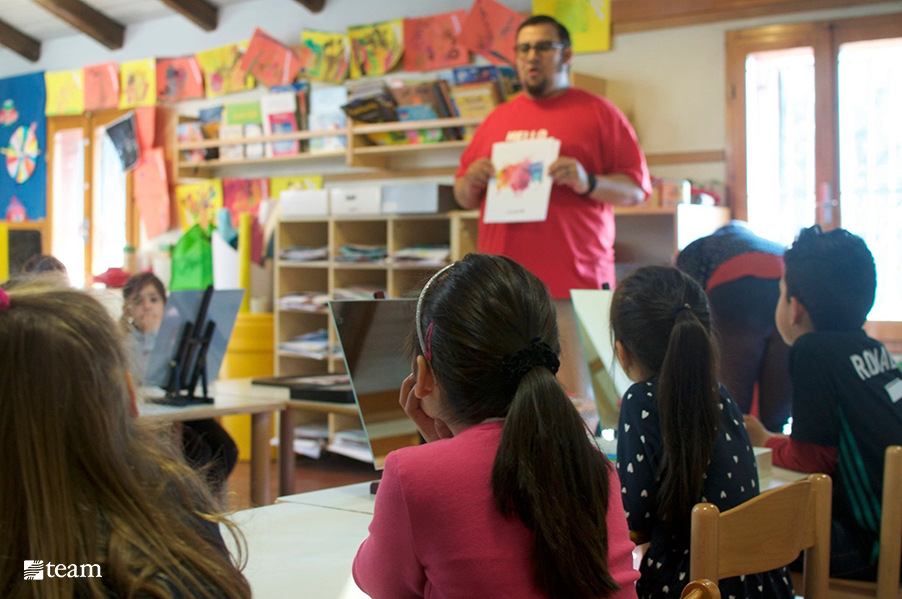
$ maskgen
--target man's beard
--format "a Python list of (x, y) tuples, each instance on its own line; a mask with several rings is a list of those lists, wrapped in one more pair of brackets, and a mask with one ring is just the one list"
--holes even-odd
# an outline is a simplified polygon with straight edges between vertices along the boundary
[(549, 86), (549, 78), (544, 77), (534, 85), (525, 84), (524, 86), (530, 96), (537, 97), (541, 97), (545, 93)]

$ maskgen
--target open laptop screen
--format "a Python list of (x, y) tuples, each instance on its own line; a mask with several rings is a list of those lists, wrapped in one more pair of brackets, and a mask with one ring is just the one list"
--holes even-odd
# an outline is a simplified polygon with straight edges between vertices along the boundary
[(381, 469), (388, 453), (398, 448), (420, 444), (416, 427), (399, 405), (400, 388), (403, 381), (412, 371), (405, 344), (414, 324), (416, 299), (381, 299), (336, 301), (329, 303), (353, 391), (376, 469)]

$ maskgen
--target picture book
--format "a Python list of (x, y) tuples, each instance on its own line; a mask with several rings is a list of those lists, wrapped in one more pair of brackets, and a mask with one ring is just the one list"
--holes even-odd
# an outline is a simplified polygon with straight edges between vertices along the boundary
[[(308, 117), (309, 131), (336, 131), (346, 129), (346, 117), (341, 107), (348, 102), (348, 90), (342, 86), (333, 87), (314, 87), (310, 93), (310, 113)], [(346, 135), (310, 138), (308, 146), (311, 152), (342, 150), (346, 147)]]
[[(460, 117), (483, 119), (490, 114), (499, 103), (495, 82), (482, 82), (455, 86), (451, 88), (450, 93), (456, 109)], [(465, 127), (464, 139), (470, 139), (475, 131), (475, 126)]]
[(289, 48), (279, 42), (261, 29), (257, 28), (254, 33), (246, 51), (241, 60), (239, 69), (269, 87), (288, 84), (294, 81), (301, 69), (301, 62), (297, 55)]
[(46, 89), (46, 96), (45, 115), (50, 116), (80, 114), (84, 112), (84, 73), (82, 69), (75, 70), (52, 72), (45, 72), (44, 77)]
[(463, 10), (449, 12), (418, 18), (404, 19), (404, 71), (429, 71), (469, 64), (469, 50), (458, 40), (467, 12)]
[(533, 14), (545, 14), (553, 17), (563, 24), (569, 30), (573, 51), (577, 54), (595, 52), (601, 52), (610, 50), (611, 29), (611, 5), (610, 0), (532, 0)]
[(353, 26), (348, 28), (348, 35), (350, 47), (350, 77), (354, 78), (383, 75), (391, 71), (399, 62), (404, 51), (403, 36), (403, 18), (374, 24)]
[[(193, 142), (204, 141), (201, 122), (197, 121), (192, 121), (188, 122), (183, 122), (178, 124), (177, 129), (178, 140), (180, 144)], [(206, 160), (206, 151), (203, 149), (191, 149), (181, 151), (181, 161), (188, 163), (199, 163)]]
[[(227, 160), (239, 160), (245, 157), (244, 144), (234, 144), (232, 145), (224, 145), (219, 147), (219, 153), (220, 159)], [(243, 126), (239, 124), (232, 125), (222, 124), (219, 130), (219, 138), (223, 140), (239, 138), (243, 138)]]
[[(398, 106), (397, 111), (399, 121), (420, 121), (433, 119), (437, 119), (438, 117), (433, 106), (428, 104), (417, 104), (406, 106)], [(411, 143), (429, 143), (443, 141), (444, 137), (442, 129), (414, 129), (405, 131), (405, 134)]]
[(330, 83), (341, 83), (348, 77), (350, 63), (350, 45), (346, 34), (316, 31), (304, 29), (301, 35), (300, 59), (302, 67), (300, 72), (309, 79)]
[(548, 175), (548, 167), (558, 158), (560, 149), (560, 140), (550, 138), (513, 142), (498, 142), (493, 144), (491, 159), (496, 171), (494, 177), (489, 181), (483, 218), (486, 223), (538, 222), (546, 220), (552, 184), (552, 180)]
[(156, 62), (154, 58), (127, 62), (121, 63), (119, 69), (120, 83), (119, 109), (133, 108), (139, 106), (153, 106), (156, 102)]
[(222, 181), (218, 179), (209, 179), (197, 183), (180, 185), (176, 186), (176, 198), (180, 214), (180, 223), (183, 231), (187, 231), (197, 223), (203, 230), (208, 230), (209, 225), (215, 224), (216, 212), (223, 207), (223, 196)]
[(516, 42), (516, 34), (518, 26), (526, 19), (521, 14), (495, 0), (475, 0), (467, 16), (460, 39), (461, 42), (473, 52), (481, 55), (494, 64), (513, 64), (515, 60), (514, 46)]
[(225, 114), (224, 123), (231, 125), (243, 125), (253, 123), (261, 124), (261, 110), (259, 101), (253, 102), (231, 103), (224, 107)]
[(204, 85), (203, 76), (197, 59), (193, 56), (188, 57), (156, 59), (156, 88), (157, 100), (165, 102), (177, 102), (204, 97)]
[(206, 98), (212, 98), (254, 88), (255, 83), (253, 77), (248, 75), (240, 67), (242, 57), (248, 46), (248, 41), (216, 48), (195, 54), (204, 76)]
[(119, 68), (117, 63), (112, 61), (106, 63), (84, 67), (84, 110), (91, 111), (117, 107), (119, 100)]
[[(260, 142), (259, 142), (245, 144), (245, 159), (259, 159), (264, 157), (264, 144)], [(244, 138), (256, 138), (263, 137), (263, 129), (261, 124), (258, 122), (256, 123), (248, 123), (244, 125)]]
[[(199, 110), (199, 118), (204, 139), (217, 139), (219, 136), (219, 131), (222, 121), (223, 106), (222, 105), (205, 108)], [(213, 159), (219, 157), (219, 152), (217, 147), (212, 147), (205, 150), (207, 160)]]
[[(291, 92), (269, 93), (261, 97), (260, 103), (261, 107), (262, 122), (265, 136), (279, 133), (289, 133), (298, 131), (296, 116), (297, 101), (295, 93)], [(299, 150), (299, 145), (297, 140), (278, 141), (265, 144), (265, 155), (268, 157), (297, 154)]]

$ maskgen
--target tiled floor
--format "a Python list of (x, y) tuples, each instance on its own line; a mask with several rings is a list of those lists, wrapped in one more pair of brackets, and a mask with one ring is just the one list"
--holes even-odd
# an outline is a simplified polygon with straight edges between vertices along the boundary
[[(380, 473), (374, 470), (373, 465), (334, 454), (329, 454), (318, 460), (301, 457), (296, 458), (294, 493), (299, 493), (380, 479)], [(250, 498), (250, 487), (249, 462), (238, 462), (228, 481), (228, 510), (235, 511), (251, 507)], [(270, 495), (273, 500), (279, 496), (278, 482), (279, 476), (277, 463), (273, 462), (270, 467)]]

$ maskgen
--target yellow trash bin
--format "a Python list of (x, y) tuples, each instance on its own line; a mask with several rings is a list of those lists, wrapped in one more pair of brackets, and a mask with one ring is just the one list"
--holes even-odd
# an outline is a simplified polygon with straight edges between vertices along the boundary
[[(252, 313), (239, 313), (237, 317), (228, 347), (224, 357), (219, 376), (224, 379), (265, 376), (271, 376), (274, 372), (274, 354), (273, 313), (256, 314)], [(251, 424), (249, 415), (224, 416), (221, 420), (223, 426), (234, 439), (239, 449), (239, 460), (246, 461), (250, 459), (250, 438)]]

